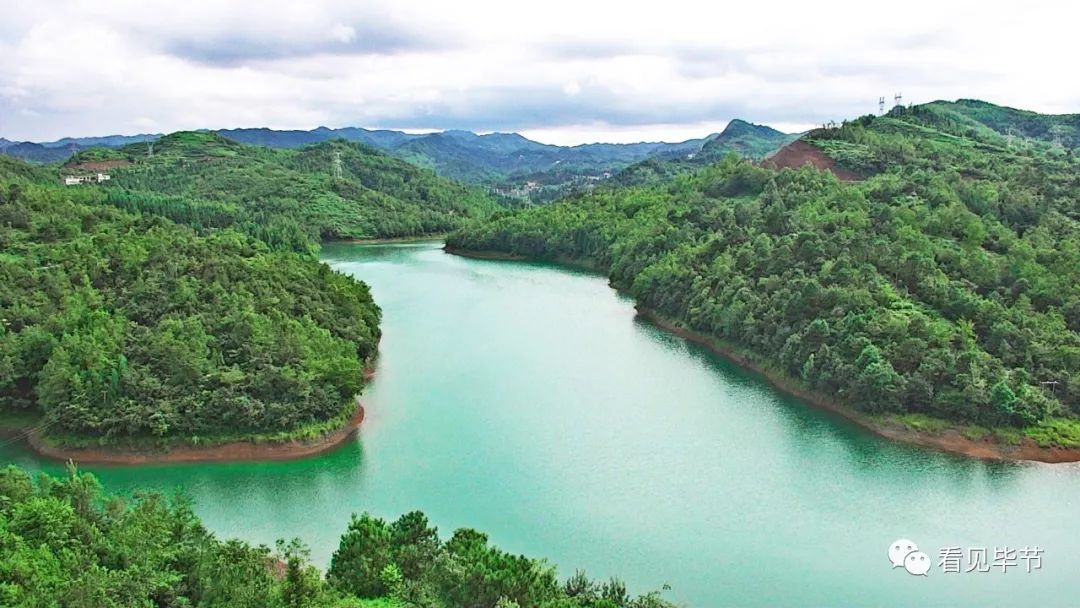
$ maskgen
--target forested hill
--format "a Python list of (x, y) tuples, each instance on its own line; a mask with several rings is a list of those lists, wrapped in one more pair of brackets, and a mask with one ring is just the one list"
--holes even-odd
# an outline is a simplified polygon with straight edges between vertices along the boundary
[(153, 212), (200, 229), (233, 226), (276, 247), (304, 249), (309, 242), (322, 239), (403, 237), (445, 232), (468, 218), (481, 216), (497, 208), (496, 203), (481, 191), (455, 183), (362, 144), (334, 140), (298, 149), (281, 150), (241, 144), (209, 132), (178, 132), (151, 143), (135, 143), (116, 150), (97, 148), (78, 153), (64, 168), (72, 173), (105, 167), (112, 177), (105, 187), (110, 203), (128, 210)]
[(1068, 149), (1080, 149), (1080, 113), (1051, 115), (1000, 106), (979, 100), (963, 99), (954, 102), (937, 101), (920, 107), (924, 110), (952, 120), (951, 129), (976, 137), (989, 135), (988, 130), (1007, 137), (1011, 135), (1014, 144), (1019, 145), (1025, 138), (1054, 143)]
[[(223, 224), (200, 232), (150, 212), (164, 201), (138, 192), (124, 193), (128, 212), (108, 203), (118, 189), (60, 186), (57, 172), (0, 156), (0, 417), (32, 418), (45, 439), (69, 445), (129, 445), (142, 448), (177, 442), (200, 444), (243, 438), (276, 439), (315, 436), (343, 425), (357, 410), (353, 399), (363, 386), (363, 367), (377, 350), (380, 315), (366, 285), (329, 269), (311, 254), (270, 249), (265, 243)], [(170, 208), (184, 213), (186, 198), (168, 198)]]
[(1019, 427), (1042, 443), (1080, 443), (1080, 200), (1080, 165), (1073, 150), (1055, 143), (1008, 136), (989, 128), (973, 129), (969, 119), (938, 104), (894, 109), (886, 117), (867, 116), (837, 128), (812, 132), (804, 139), (862, 180), (841, 182), (829, 173), (808, 168), (773, 170), (731, 157), (701, 170), (635, 186), (606, 188), (547, 207), (530, 209), (472, 224), (449, 236), (448, 246), (468, 250), (500, 251), (537, 258), (586, 260), (609, 271), (613, 284), (634, 294), (641, 306), (728, 344), (809, 389), (872, 414), (923, 414), (957, 423), (1003, 428)]
[(690, 154), (658, 155), (632, 165), (614, 175), (613, 183), (623, 186), (630, 186), (658, 180), (671, 179), (678, 174), (697, 169), (721, 160), (726, 156), (733, 153), (741, 157), (751, 159), (761, 159), (770, 155), (798, 138), (798, 134), (787, 134), (764, 125), (759, 125), (736, 119), (731, 121), (721, 133), (707, 140), (699, 151)]

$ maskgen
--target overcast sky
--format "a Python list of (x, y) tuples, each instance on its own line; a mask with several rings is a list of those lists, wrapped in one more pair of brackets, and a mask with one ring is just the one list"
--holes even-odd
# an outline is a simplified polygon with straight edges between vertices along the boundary
[(878, 97), (902, 92), (905, 103), (972, 97), (1043, 112), (1080, 112), (1080, 78), (1076, 77), (1078, 7), (1030, 0), (1000, 8), (989, 2), (905, 1), (826, 2), (744, 0), (736, 3), (653, 0), (638, 9), (632, 0), (513, 2), (374, 0), (362, 2), (183, 0), (173, 2), (0, 0), (0, 137), (16, 140), (233, 127), (313, 128), (320, 125), (425, 130), (517, 131), (544, 142), (568, 144), (596, 141), (682, 140), (720, 130), (733, 117), (791, 130), (876, 111)]

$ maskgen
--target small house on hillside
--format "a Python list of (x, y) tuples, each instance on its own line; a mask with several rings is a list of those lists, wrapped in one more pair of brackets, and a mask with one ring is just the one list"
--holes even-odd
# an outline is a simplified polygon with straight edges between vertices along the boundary
[(97, 173), (98, 174), (86, 175), (72, 175), (64, 177), (64, 183), (69, 186), (90, 183), (101, 183), (110, 179), (109, 174)]

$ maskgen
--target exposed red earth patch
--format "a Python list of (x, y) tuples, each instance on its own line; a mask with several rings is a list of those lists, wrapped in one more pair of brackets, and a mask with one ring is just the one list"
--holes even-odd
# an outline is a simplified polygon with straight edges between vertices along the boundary
[(257, 443), (241, 441), (211, 446), (177, 446), (165, 451), (133, 451), (111, 448), (67, 448), (49, 445), (38, 433), (31, 433), (28, 437), (29, 444), (38, 454), (57, 460), (70, 460), (80, 463), (134, 464), (218, 461), (254, 461), (287, 460), (316, 455), (330, 450), (340, 445), (355, 435), (364, 418), (364, 407), (358, 407), (357, 413), (343, 426), (316, 439), (307, 441), (296, 440), (277, 443)]
[(789, 168), (799, 168), (808, 164), (817, 169), (829, 171), (842, 181), (862, 181), (862, 177), (853, 172), (838, 166), (834, 160), (828, 156), (819, 148), (802, 140), (797, 140), (779, 150), (772, 156), (763, 161), (763, 166), (774, 169)]

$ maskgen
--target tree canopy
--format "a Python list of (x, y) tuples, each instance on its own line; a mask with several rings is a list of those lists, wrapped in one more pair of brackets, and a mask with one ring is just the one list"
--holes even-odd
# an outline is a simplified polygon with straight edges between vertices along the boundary
[(307, 549), (298, 539), (277, 542), (275, 547), (254, 546), (236, 539), (220, 540), (202, 525), (190, 501), (180, 494), (170, 499), (156, 493), (141, 493), (129, 499), (106, 494), (94, 476), (71, 469), (64, 479), (42, 475), (35, 479), (15, 465), (0, 469), (0, 605), (13, 608), (82, 607), (320, 608), (673, 608), (656, 593), (632, 598), (621, 581), (594, 582), (580, 572), (562, 582), (546, 561), (506, 553), (490, 544), (485, 533), (460, 528), (445, 542), (423, 513), (411, 512), (390, 523), (365, 513), (352, 518), (325, 578), (310, 561)]

